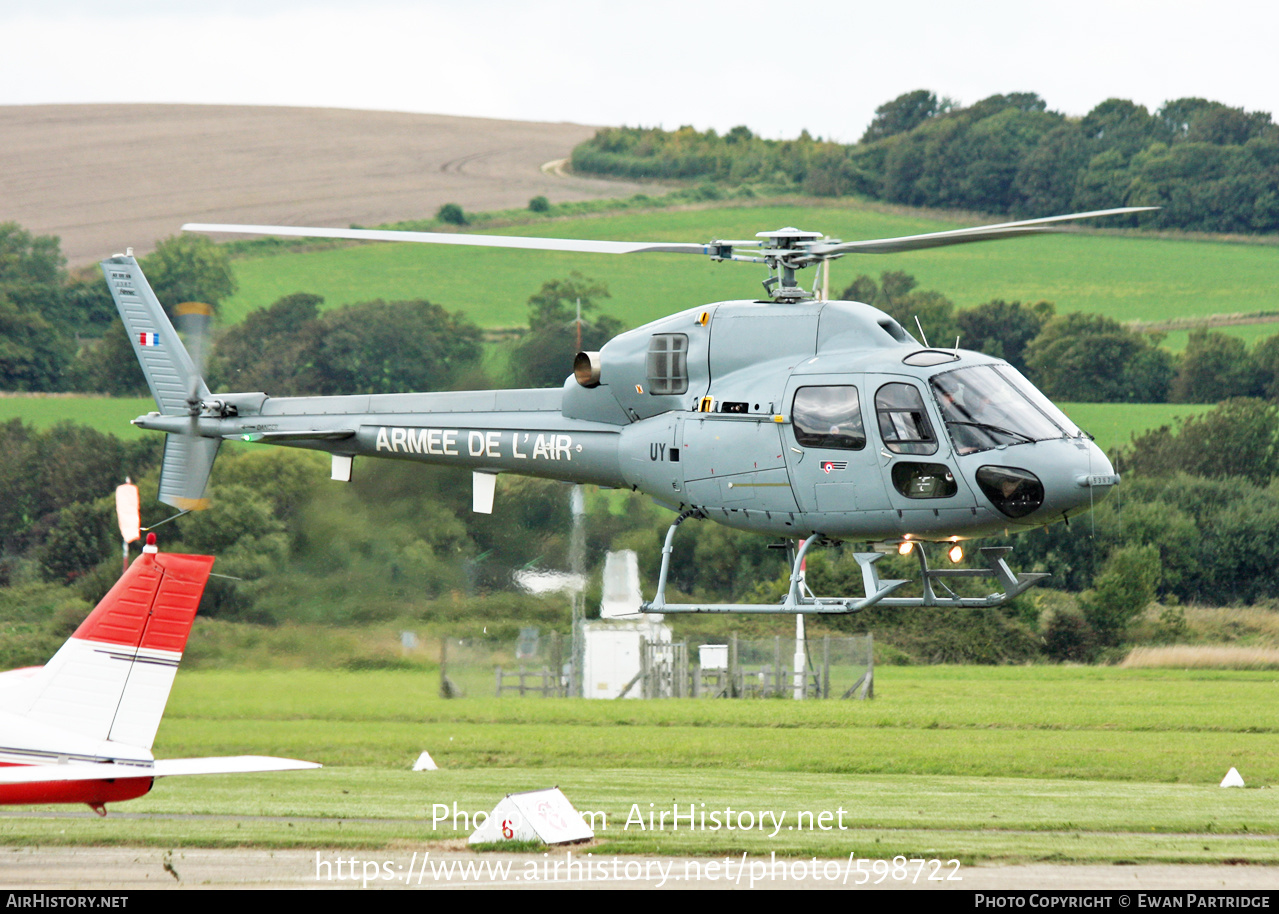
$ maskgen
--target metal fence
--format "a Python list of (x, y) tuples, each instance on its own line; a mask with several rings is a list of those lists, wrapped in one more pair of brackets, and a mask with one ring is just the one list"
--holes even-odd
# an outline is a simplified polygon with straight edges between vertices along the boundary
[[(687, 666), (688, 688), (679, 694), (673, 690), (661, 693), (659, 697), (762, 698), (873, 698), (873, 639), (870, 634), (835, 638), (825, 636), (805, 642), (805, 662), (797, 674), (794, 661), (795, 639), (778, 636), (770, 640), (740, 639), (734, 634), (724, 641), (691, 645), (687, 653), (696, 658), (706, 653), (717, 658), (712, 664), (692, 663)], [(719, 646), (724, 650), (703, 652), (703, 646)]]
[[(873, 637), (869, 635), (809, 638), (805, 645), (805, 661), (798, 678), (794, 666), (794, 638), (744, 639), (734, 634), (716, 640), (640, 641), (638, 669), (610, 698), (812, 698), (873, 699)], [(492, 693), (500, 697), (567, 697), (581, 694), (570, 635), (524, 630), (516, 643), (446, 639), (441, 648), (441, 693), (447, 696)]]
[(524, 637), (514, 640), (474, 638), (462, 639), (447, 637), (439, 641), (440, 693), (444, 698), (492, 694), (496, 677), (499, 695), (562, 697), (569, 695), (568, 682), (564, 675), (570, 667), (570, 637), (556, 632), (541, 632), (539, 638), (531, 641)]

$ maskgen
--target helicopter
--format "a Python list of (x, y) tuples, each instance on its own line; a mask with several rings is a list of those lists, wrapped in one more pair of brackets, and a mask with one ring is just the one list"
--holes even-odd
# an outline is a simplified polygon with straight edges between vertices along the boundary
[[(1011, 571), (1005, 546), (980, 548), (984, 568), (929, 567), (924, 543), (945, 544), (952, 563), (962, 562), (962, 540), (1046, 526), (1088, 510), (1121, 481), (1094, 441), (1012, 366), (982, 353), (927, 345), (885, 312), (863, 303), (832, 300), (797, 283), (797, 270), (828, 263), (847, 254), (906, 251), (1060, 231), (1068, 221), (1142, 212), (1150, 207), (1126, 207), (900, 237), (846, 242), (790, 227), (758, 234), (754, 240), (715, 240), (708, 243), (629, 242), (328, 228), (190, 223), (184, 231), (468, 245), (609, 254), (676, 253), (767, 265), (766, 299), (725, 301), (692, 307), (616, 336), (599, 350), (578, 352), (562, 388), (274, 398), (263, 392), (211, 393), (202, 377), (201, 362), (210, 309), (189, 303), (174, 310), (197, 326), (188, 352), (130, 251), (100, 264), (159, 410), (133, 420), (135, 426), (167, 433), (158, 499), (184, 512), (208, 507), (204, 492), (222, 440), (240, 440), (329, 452), (332, 480), (350, 481), (356, 456), (418, 461), (471, 470), (475, 513), (493, 512), (497, 476), (509, 473), (640, 491), (677, 514), (666, 533), (655, 598), (642, 604), (643, 612), (852, 613), (873, 606), (1000, 606), (1048, 575)], [(704, 519), (786, 540), (790, 552), (791, 582), (784, 600), (774, 604), (671, 603), (665, 596), (676, 531), (688, 519)], [(848, 541), (871, 546), (855, 555), (865, 587), (861, 595), (818, 597), (804, 582), (804, 561), (811, 548)], [(908, 579), (881, 580), (875, 564), (892, 550), (918, 557), (921, 595), (899, 595)], [(971, 577), (992, 578), (1000, 589), (984, 596), (963, 596), (946, 582)]]

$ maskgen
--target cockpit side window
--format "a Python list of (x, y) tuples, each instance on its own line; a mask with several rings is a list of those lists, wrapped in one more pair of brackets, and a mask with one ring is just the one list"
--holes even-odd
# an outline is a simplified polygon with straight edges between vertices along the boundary
[(859, 450), (865, 447), (866, 437), (857, 387), (841, 386), (817, 386), (800, 388), (795, 395), (792, 412), (793, 429), (797, 443), (806, 447), (812, 447)]
[(688, 336), (684, 334), (655, 334), (651, 339), (647, 355), (646, 373), (649, 393), (653, 395), (674, 395), (687, 393), (689, 380), (687, 366)]
[(907, 383), (891, 383), (883, 386), (876, 393), (875, 402), (880, 433), (886, 447), (893, 453), (927, 455), (937, 452), (938, 444), (918, 389)]

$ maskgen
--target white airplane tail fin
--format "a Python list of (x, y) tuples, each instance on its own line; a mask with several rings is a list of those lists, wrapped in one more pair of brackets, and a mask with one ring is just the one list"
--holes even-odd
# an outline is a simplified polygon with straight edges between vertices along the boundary
[(158, 553), (150, 544), (46, 666), (25, 682), (10, 710), (33, 721), (93, 739), (107, 740), (151, 749), (213, 560), (208, 556)]
[(213, 561), (209, 556), (159, 553), (151, 535), (143, 552), (45, 667), (11, 671), (0, 676), (0, 805), (83, 802), (104, 816), (106, 803), (136, 798), (150, 791), (155, 778), (176, 775), (279, 771), (321, 767), (312, 762), (256, 756), (153, 761), (152, 747)]

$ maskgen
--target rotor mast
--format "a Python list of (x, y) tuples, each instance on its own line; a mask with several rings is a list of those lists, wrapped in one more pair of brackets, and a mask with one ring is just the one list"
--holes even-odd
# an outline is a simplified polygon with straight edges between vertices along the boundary
[[(793, 302), (813, 298), (814, 294), (802, 289), (796, 282), (796, 271), (823, 259), (832, 259), (843, 255), (835, 254), (827, 258), (813, 258), (810, 253), (810, 247), (824, 236), (820, 233), (803, 231), (793, 227), (786, 227), (776, 231), (757, 233), (757, 237), (765, 239), (761, 244), (762, 259), (775, 274), (763, 282), (766, 292), (775, 300), (781, 302)], [(830, 243), (839, 243), (836, 239)]]

